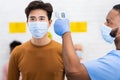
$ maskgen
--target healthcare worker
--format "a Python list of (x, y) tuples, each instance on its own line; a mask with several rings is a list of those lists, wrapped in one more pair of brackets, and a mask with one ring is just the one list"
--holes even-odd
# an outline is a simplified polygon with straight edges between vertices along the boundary
[(111, 32), (111, 35), (106, 35), (109, 36), (113, 36), (111, 37), (115, 39), (111, 39), (111, 41), (115, 41), (116, 49), (111, 51), (104, 56), (95, 60), (90, 61), (86, 62), (80, 63), (78, 58), (76, 54), (74, 49), (73, 44), (71, 37), (69, 24), (69, 20), (67, 19), (57, 19), (55, 22), (54, 27), (55, 33), (62, 37), (63, 53), (63, 57), (65, 68), (66, 73), (68, 80), (120, 80), (120, 67), (119, 69), (120, 63), (120, 27), (120, 4), (116, 5), (115, 5), (109, 13), (108, 12), (106, 26), (111, 26), (112, 29), (108, 31), (106, 28), (104, 33), (105, 35)]
[(112, 10), (110, 10), (106, 18), (106, 22), (101, 26), (101, 30), (102, 36), (105, 41), (109, 43), (113, 43), (113, 42), (115, 38), (114, 39), (111, 35), (110, 37), (110, 32), (113, 28), (118, 27), (120, 27), (120, 4), (116, 5), (115, 5)]

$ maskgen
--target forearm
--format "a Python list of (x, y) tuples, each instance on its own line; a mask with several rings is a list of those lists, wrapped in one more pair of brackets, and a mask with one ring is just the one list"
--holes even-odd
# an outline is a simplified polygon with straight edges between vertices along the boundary
[(83, 64), (80, 63), (79, 59), (76, 54), (74, 49), (72, 41), (71, 36), (69, 32), (68, 32), (64, 34), (62, 38), (63, 38), (63, 58), (65, 67), (66, 73), (68, 80), (90, 80), (89, 76)]
[(79, 71), (79, 66), (80, 62), (79, 59), (76, 54), (73, 46), (72, 39), (70, 33), (71, 32), (68, 32), (64, 34), (62, 38), (63, 38), (63, 57), (66, 70), (70, 72), (75, 72)]

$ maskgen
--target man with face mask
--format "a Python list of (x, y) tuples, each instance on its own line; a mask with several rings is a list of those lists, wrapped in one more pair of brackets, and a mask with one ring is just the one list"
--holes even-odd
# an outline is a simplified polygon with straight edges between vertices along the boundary
[(50, 39), (48, 36), (48, 29), (50, 26), (52, 22), (51, 18), (53, 10), (52, 5), (49, 3), (44, 3), (43, 1), (39, 0), (35, 0), (31, 2), (30, 2), (28, 6), (26, 7), (25, 12), (27, 18), (27, 22), (28, 28), (31, 33), (32, 37), (32, 39), (24, 43), (20, 46), (15, 48), (14, 51), (12, 51), (10, 59), (9, 67), (8, 72), (8, 80), (19, 80), (20, 72), (23, 80), (64, 80), (64, 67), (62, 57), (62, 45), (59, 43), (55, 41)]
[(114, 6), (112, 10), (111, 9), (106, 18), (106, 20), (105, 24), (103, 24), (103, 26), (101, 28), (101, 33), (104, 40), (109, 43), (113, 43), (113, 42), (115, 38), (111, 36), (110, 35), (111, 30), (116, 27), (120, 27), (120, 6)]
[[(66, 73), (68, 80), (120, 80), (120, 67), (119, 69), (120, 63), (120, 29), (119, 25), (120, 26), (118, 22), (120, 22), (120, 9), (120, 4), (116, 5), (115, 5), (108, 15), (107, 17), (107, 21), (106, 25), (111, 27), (112, 28), (112, 32), (110, 29), (109, 35), (110, 33), (111, 37), (115, 38), (115, 40), (116, 50), (113, 50), (104, 56), (95, 60), (90, 61), (81, 63), (80, 64), (79, 59), (76, 54), (74, 49), (73, 44), (71, 37), (69, 25), (69, 20), (67, 19), (57, 19), (55, 22), (54, 27), (55, 33), (62, 37), (63, 45), (63, 57), (65, 68)], [(118, 19), (114, 19), (114, 17), (116, 18)], [(119, 20), (119, 21), (115, 21), (118, 20)]]

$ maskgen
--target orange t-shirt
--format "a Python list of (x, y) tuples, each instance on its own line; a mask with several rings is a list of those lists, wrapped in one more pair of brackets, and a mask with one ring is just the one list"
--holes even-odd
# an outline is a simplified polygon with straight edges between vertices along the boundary
[(50, 43), (44, 46), (36, 46), (31, 43), (31, 41), (29, 41), (15, 48), (12, 53), (11, 56), (9, 64), (8, 76), (8, 80), (19, 80), (19, 76), (21, 72), (22, 78), (22, 80), (64, 80), (64, 67), (62, 57), (62, 48), (61, 44), (57, 43), (56, 41), (52, 40)]

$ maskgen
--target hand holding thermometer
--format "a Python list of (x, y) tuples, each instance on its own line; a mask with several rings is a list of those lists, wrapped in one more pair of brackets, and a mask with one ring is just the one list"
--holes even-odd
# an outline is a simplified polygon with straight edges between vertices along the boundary
[(70, 32), (70, 29), (69, 20), (67, 16), (67, 13), (64, 11), (58, 11), (60, 12), (56, 12), (55, 15), (57, 19), (56, 20), (54, 24), (54, 30), (57, 35), (62, 36), (64, 33), (69, 32)]

